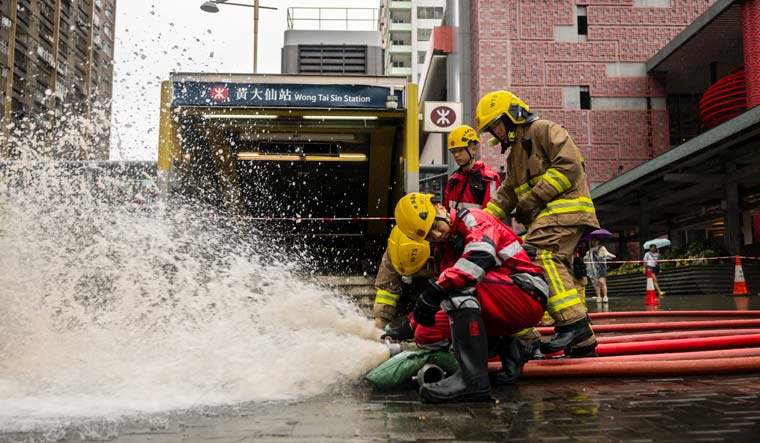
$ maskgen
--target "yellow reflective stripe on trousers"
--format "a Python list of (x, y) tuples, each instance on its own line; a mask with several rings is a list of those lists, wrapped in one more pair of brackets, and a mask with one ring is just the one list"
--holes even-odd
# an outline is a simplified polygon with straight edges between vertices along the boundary
[(375, 302), (376, 303), (388, 305), (394, 307), (396, 307), (400, 296), (392, 293), (386, 290), (378, 289), (376, 293)]
[(500, 207), (493, 203), (489, 201), (487, 204), (486, 208), (487, 212), (489, 212), (496, 217), (500, 219), (504, 219), (506, 216), (506, 214)]
[(573, 199), (556, 199), (547, 203), (547, 207), (538, 214), (537, 219), (548, 215), (565, 213), (582, 212), (595, 213), (595, 209), (592, 200), (586, 196)]
[(563, 174), (553, 168), (549, 168), (543, 176), (543, 178), (549, 182), (560, 194), (568, 190), (571, 186), (569, 179)]
[(576, 289), (574, 287), (573, 289), (555, 294), (548, 299), (546, 310), (550, 313), (558, 312), (571, 306), (582, 303), (582, 301)]
[(553, 253), (546, 250), (541, 250), (541, 258), (542, 262), (545, 272), (545, 274), (549, 279), (554, 289), (554, 293), (557, 294), (565, 292), (565, 287), (557, 270), (556, 265), (552, 259)]

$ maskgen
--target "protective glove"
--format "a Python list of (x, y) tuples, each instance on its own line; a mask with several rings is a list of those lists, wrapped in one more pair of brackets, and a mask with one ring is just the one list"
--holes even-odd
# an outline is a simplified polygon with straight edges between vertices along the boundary
[(386, 333), (381, 336), (381, 339), (386, 339), (388, 338), (396, 342), (399, 342), (414, 339), (414, 332), (408, 319), (405, 319), (402, 323), (398, 328), (390, 328), (386, 330)]
[(448, 295), (446, 291), (438, 285), (433, 279), (428, 281), (428, 285), (419, 296), (414, 307), (413, 312), (414, 319), (423, 326), (432, 327), (435, 323), (435, 315), (440, 308), (440, 304)]
[(525, 226), (528, 226), (535, 218), (544, 206), (544, 202), (532, 191), (517, 203), (516, 210), (515, 219)]

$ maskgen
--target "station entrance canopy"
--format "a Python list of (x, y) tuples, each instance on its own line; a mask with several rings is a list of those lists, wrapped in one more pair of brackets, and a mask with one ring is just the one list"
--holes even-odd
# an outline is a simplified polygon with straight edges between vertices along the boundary
[(405, 78), (357, 76), (225, 75), (198, 74), (175, 74), (163, 84), (159, 154), (159, 170), (175, 179), (171, 180), (173, 193), (192, 197), (214, 206), (277, 237), (287, 238), (292, 243), (304, 243), (315, 253), (339, 260), (331, 265), (353, 273), (363, 271), (342, 266), (341, 260), (349, 260), (354, 265), (378, 259), (384, 247), (395, 203), (405, 191), (416, 190), (418, 178), (418, 118), (416, 85), (406, 83)]

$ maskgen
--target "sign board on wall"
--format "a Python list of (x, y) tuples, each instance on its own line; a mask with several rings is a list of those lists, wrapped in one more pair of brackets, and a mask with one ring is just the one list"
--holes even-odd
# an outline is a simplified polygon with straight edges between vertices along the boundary
[(449, 132), (458, 126), (462, 125), (462, 104), (459, 102), (438, 102), (426, 101), (424, 104), (424, 131), (429, 132)]
[(231, 107), (281, 107), (304, 108), (370, 108), (389, 109), (388, 98), (391, 94), (395, 95), (399, 110), (405, 107), (403, 100), (403, 90), (397, 89), (393, 92), (387, 87), (360, 85), (282, 84), (263, 83), (261, 84), (247, 83), (174, 82), (172, 106)]

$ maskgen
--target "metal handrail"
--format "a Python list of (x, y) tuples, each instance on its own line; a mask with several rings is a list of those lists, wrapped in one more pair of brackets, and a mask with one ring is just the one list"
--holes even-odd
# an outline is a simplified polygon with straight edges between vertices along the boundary
[[(377, 8), (350, 8), (328, 7), (313, 8), (293, 7), (287, 8), (287, 24), (289, 30), (294, 30), (297, 22), (317, 22), (317, 30), (323, 30), (323, 23), (343, 22), (346, 25), (342, 28), (345, 30), (350, 30), (350, 23), (371, 23), (371, 30), (377, 30), (378, 18)], [(364, 18), (350, 17), (350, 11), (372, 11), (372, 18)], [(340, 18), (331, 17), (327, 16), (323, 17), (322, 10), (329, 11), (345, 11), (345, 16)], [(311, 17), (305, 18), (295, 16), (298, 11), (316, 11), (316, 17)], [(328, 29), (332, 31), (337, 29)]]

